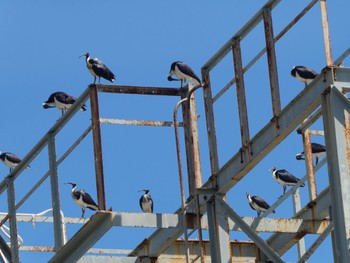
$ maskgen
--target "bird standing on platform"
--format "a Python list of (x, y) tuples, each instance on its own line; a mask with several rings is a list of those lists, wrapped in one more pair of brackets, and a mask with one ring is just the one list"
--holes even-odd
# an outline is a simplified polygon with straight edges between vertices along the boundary
[[(272, 175), (275, 180), (283, 186), (283, 194), (285, 194), (286, 190), (286, 186), (293, 186), (299, 182), (300, 180), (286, 170), (284, 169), (277, 170), (276, 167), (273, 167), (269, 170), (272, 171)], [(304, 187), (304, 183), (299, 186)]]
[[(9, 167), (11, 173), (14, 168), (22, 161), (17, 155), (7, 152), (1, 152), (0, 150), (0, 159), (3, 163)], [(29, 169), (30, 167), (29, 165), (25, 168)]]
[[(264, 200), (261, 197), (257, 196), (250, 196), (249, 193), (246, 193), (247, 198), (249, 202), (249, 204), (252, 209), (257, 211), (257, 217), (259, 217), (262, 211), (263, 212), (264, 212), (270, 208), (270, 205)], [(275, 210), (273, 210), (272, 213), (275, 213)]]
[[(181, 82), (181, 87), (183, 87), (183, 84), (187, 82), (185, 81), (190, 81), (197, 85), (201, 84), (201, 82), (199, 78), (198, 77), (188, 65), (180, 61), (175, 61), (177, 62), (172, 63), (169, 73), (167, 77), (168, 81), (176, 81), (180, 80)], [(171, 77), (174, 75), (178, 78), (176, 79)]]
[(85, 53), (80, 56), (80, 57), (85, 56), (86, 58), (86, 65), (91, 74), (94, 76), (94, 84), (96, 83), (96, 79), (98, 76), (98, 83), (100, 83), (100, 79), (101, 77), (111, 82), (112, 82), (115, 80), (115, 76), (107, 66), (102, 63), (103, 62), (96, 58), (90, 58), (90, 57), (89, 53)]
[(92, 210), (98, 210), (98, 206), (95, 202), (90, 195), (83, 190), (76, 190), (76, 183), (72, 182), (68, 182), (64, 184), (71, 184), (72, 186), (71, 195), (76, 204), (81, 207), (82, 211), (82, 215), (81, 218), (84, 218), (85, 210), (87, 208), (91, 209)]
[(138, 192), (143, 191), (144, 191), (144, 193), (141, 197), (139, 201), (140, 206), (143, 212), (146, 213), (153, 213), (153, 201), (150, 194), (148, 189), (143, 189), (145, 190), (141, 190)]
[(317, 76), (318, 74), (313, 70), (304, 66), (294, 66), (292, 70), (291, 71), (291, 75), (296, 78), (300, 80), (301, 82), (305, 83), (305, 86), (310, 84)]
[[(54, 92), (49, 96), (48, 100), (43, 103), (43, 108), (45, 109), (57, 107), (62, 113), (62, 115), (75, 103), (76, 99), (70, 95), (67, 94), (63, 92)], [(84, 104), (80, 109), (80, 111), (86, 111), (86, 105)]]
[[(326, 147), (323, 145), (316, 143), (311, 143), (311, 146), (312, 156), (315, 157), (316, 161), (316, 166), (318, 163), (320, 155), (321, 156), (325, 155), (326, 153)], [(304, 151), (302, 152), (297, 154), (296, 157), (297, 160), (305, 160), (305, 158)]]

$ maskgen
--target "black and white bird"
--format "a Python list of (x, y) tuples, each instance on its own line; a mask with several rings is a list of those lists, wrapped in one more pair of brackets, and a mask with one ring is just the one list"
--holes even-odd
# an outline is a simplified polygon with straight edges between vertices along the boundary
[[(246, 194), (250, 207), (257, 212), (257, 217), (259, 217), (261, 212), (264, 212), (270, 208), (270, 206), (265, 200), (258, 196), (249, 196), (251, 195), (247, 192)], [(275, 213), (275, 210), (273, 210), (272, 213)]]
[[(272, 177), (279, 183), (283, 186), (283, 194), (285, 194), (287, 184), (289, 186), (293, 186), (299, 182), (300, 180), (286, 170), (284, 169), (277, 170), (276, 167), (272, 167), (270, 170), (272, 173)], [(304, 187), (304, 183), (299, 186)]]
[(153, 213), (153, 201), (150, 194), (148, 189), (143, 189), (145, 190), (141, 190), (138, 192), (143, 191), (144, 191), (144, 193), (139, 200), (139, 203), (140, 207), (144, 213)]
[[(176, 61), (171, 64), (170, 70), (167, 77), (168, 81), (176, 81), (180, 80), (181, 82), (181, 88), (185, 82), (186, 84), (186, 81), (190, 81), (197, 85), (201, 84), (201, 82), (199, 78), (198, 77), (188, 65), (180, 61)], [(171, 77), (174, 75), (178, 78), (176, 79)]]
[(96, 83), (96, 79), (97, 77), (100, 84), (100, 79), (101, 77), (111, 82), (112, 82), (115, 80), (115, 76), (109, 68), (98, 59), (96, 58), (90, 58), (90, 57), (89, 53), (85, 53), (80, 56), (80, 57), (85, 56), (86, 58), (86, 65), (91, 74), (94, 76), (94, 84)]
[[(0, 159), (3, 163), (9, 167), (10, 171), (10, 172), (22, 161), (17, 155), (7, 152), (1, 152), (0, 150)], [(25, 168), (29, 169), (30, 167), (29, 165)]]
[[(316, 143), (311, 143), (311, 146), (312, 156), (315, 157), (316, 161), (316, 165), (318, 164), (319, 158), (320, 157), (326, 154), (326, 147), (323, 145)], [(297, 154), (296, 157), (297, 160), (305, 160), (304, 151), (302, 152)]]
[(318, 74), (313, 70), (304, 66), (294, 66), (292, 70), (291, 71), (291, 75), (307, 85), (308, 85), (315, 79)]
[(98, 210), (98, 206), (95, 202), (90, 195), (83, 190), (82, 189), (78, 190), (76, 190), (76, 183), (72, 182), (68, 182), (64, 184), (71, 184), (72, 186), (71, 195), (76, 204), (81, 207), (82, 211), (82, 215), (81, 218), (84, 218), (85, 210), (87, 208), (91, 209), (92, 210)]
[[(62, 116), (75, 102), (76, 100), (77, 99), (72, 96), (63, 92), (62, 92), (58, 91), (60, 92), (55, 92), (50, 95), (47, 101), (46, 101), (42, 104), (44, 109), (53, 108), (57, 108), (62, 111)], [(84, 104), (80, 109), (80, 111), (86, 111), (86, 105)]]

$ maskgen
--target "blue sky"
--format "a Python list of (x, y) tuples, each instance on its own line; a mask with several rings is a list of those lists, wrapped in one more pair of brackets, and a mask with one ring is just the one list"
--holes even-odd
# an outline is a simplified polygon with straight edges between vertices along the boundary
[[(41, 105), (53, 91), (63, 91), (78, 97), (93, 80), (85, 65), (84, 58), (78, 58), (84, 51), (102, 60), (116, 75), (116, 84), (162, 87), (178, 87), (179, 82), (168, 82), (166, 76), (173, 61), (181, 60), (189, 64), (198, 75), (203, 64), (259, 10), (266, 1), (255, 0), (244, 3), (240, 1), (145, 1), (61, 1), (57, 2), (39, 1), (4, 1), (0, 13), (0, 25), (2, 62), (0, 66), (2, 98), (1, 107), (0, 150), (12, 152), (23, 157), (60, 117), (60, 112), (54, 109), (44, 110)], [(114, 211), (139, 212), (139, 189), (149, 188), (155, 203), (155, 213), (173, 213), (181, 204), (176, 157), (174, 130), (169, 128), (103, 125), (102, 134), (107, 206), (112, 206)], [(278, 42), (276, 47), (282, 107), (286, 105), (303, 89), (303, 84), (290, 76), (290, 70), (295, 65), (305, 65), (319, 71), (325, 66), (320, 10), (318, 4)], [(271, 204), (282, 194), (282, 187), (274, 181), (268, 171), (271, 166), (287, 169), (298, 177), (305, 176), (305, 164), (295, 160), (295, 154), (302, 150), (302, 137), (294, 132), (228, 193), (227, 202), (242, 216), (256, 216), (247, 203), (245, 192), (261, 196)], [(143, 96), (100, 94), (100, 117), (145, 120), (172, 120), (172, 111), (178, 99)], [(91, 133), (59, 168), (61, 204), (66, 217), (80, 217), (81, 211), (70, 198), (70, 186), (62, 184), (67, 181), (75, 181), (96, 199)], [(245, 74), (250, 131), (252, 138), (272, 118), (266, 60), (265, 56)], [(224, 165), (240, 148), (240, 138), (235, 90), (231, 88), (215, 105), (215, 118), (217, 129), (220, 166)], [(350, 46), (348, 31), (350, 22), (346, 19), (350, 5), (349, 1), (328, 1), (330, 32), (334, 60)], [(151, 233), (153, 229), (118, 229), (111, 230), (95, 247), (132, 249)], [(90, 124), (90, 106), (88, 102), (88, 111), (76, 115), (57, 137), (57, 156), (61, 156)], [(23, 172), (16, 182), (17, 201), (21, 198), (48, 169), (47, 149), (31, 165), (31, 169)], [(39, 224), (33, 229), (31, 224), (20, 223), (18, 227), (25, 245), (38, 245), (53, 246), (53, 235), (45, 243), (43, 236), (53, 230), (49, 224)], [(304, 6), (298, 1), (283, 1), (273, 12), (274, 32), (278, 33)], [(210, 175), (202, 95), (200, 90), (197, 94), (201, 156), (204, 183)], [(22, 213), (39, 213), (51, 206), (48, 180), (18, 211)], [(243, 65), (265, 46), (263, 27), (261, 23), (242, 43)], [(214, 96), (233, 76), (232, 56), (228, 55), (212, 74), (212, 87)], [(332, 262), (330, 238), (308, 262)], [(44, 262), (53, 254), (21, 252), (21, 262)], [(290, 217), (293, 212), (290, 198), (276, 210), (274, 217)], [(317, 175), (318, 193), (328, 184), (327, 168), (323, 167)], [(287, 261), (296, 261), (296, 250), (293, 249), (282, 258)], [(79, 226), (67, 226), (69, 238), (78, 230)], [(0, 198), (3, 204), (2, 211), (7, 211), (6, 192)], [(235, 232), (231, 235), (235, 239), (249, 239), (245, 235)], [(307, 201), (307, 187), (301, 189), (304, 206)], [(1, 164), (0, 172), (5, 178), (9, 169)], [(322, 130), (322, 122), (316, 122), (313, 128)], [(312, 140), (323, 144), (323, 137), (317, 137)], [(306, 239), (309, 246), (314, 237)], [(132, 238), (125, 240), (126, 233)]]

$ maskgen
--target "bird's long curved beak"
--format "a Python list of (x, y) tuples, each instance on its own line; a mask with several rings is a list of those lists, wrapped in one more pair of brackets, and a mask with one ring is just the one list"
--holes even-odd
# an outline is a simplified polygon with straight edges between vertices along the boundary
[(181, 81), (178, 79), (172, 78), (169, 74), (167, 78), (169, 82), (170, 81)]
[(74, 184), (70, 182), (66, 182), (63, 184), (68, 184), (72, 185)]

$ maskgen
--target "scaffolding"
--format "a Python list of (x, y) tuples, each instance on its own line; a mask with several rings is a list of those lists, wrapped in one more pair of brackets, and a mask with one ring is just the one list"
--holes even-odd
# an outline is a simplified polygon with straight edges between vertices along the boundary
[[(350, 102), (346, 95), (350, 90), (350, 69), (340, 66), (345, 58), (350, 54), (350, 47), (334, 62), (332, 57), (325, 0), (313, 0), (284, 28), (276, 36), (273, 31), (272, 11), (281, 1), (270, 0), (223, 46), (201, 68), (203, 84), (195, 87), (190, 84), (182, 88), (127, 86), (91, 84), (81, 95), (74, 104), (41, 139), (24, 158), (20, 164), (0, 183), (0, 195), (7, 191), (8, 213), (0, 214), (1, 226), (8, 221), (9, 227), (10, 245), (0, 238), (0, 262), (20, 262), (20, 250), (56, 252), (49, 262), (103, 262), (108, 260), (103, 255), (93, 256), (87, 253), (110, 254), (115, 262), (284, 262), (282, 256), (297, 243), (299, 262), (306, 262), (326, 237), (331, 234), (334, 262), (349, 262), (350, 218), (349, 196), (350, 182)], [(103, 123), (149, 126), (174, 126), (176, 141), (182, 204), (174, 214), (151, 214), (108, 211), (106, 206), (101, 135), (101, 127)], [(226, 203), (225, 195), (280, 143), (295, 130), (302, 135), (305, 155), (306, 175), (270, 207), (260, 218), (242, 217)], [(285, 107), (281, 108), (275, 45), (314, 5), (320, 4), (325, 51), (326, 65), (320, 74)], [(97, 197), (99, 211), (89, 219), (65, 218), (61, 210), (59, 188), (58, 167), (92, 131)], [(99, 93), (112, 93), (178, 97), (179, 103), (175, 106), (173, 121), (142, 121), (101, 118), (99, 110)], [(244, 75), (265, 53), (267, 57), (273, 117), (252, 139), (249, 130)], [(214, 103), (235, 84), (237, 94), (241, 147), (224, 166), (220, 166), (214, 115)], [(121, 227), (154, 228), (158, 229), (132, 250), (112, 249), (93, 249), (94, 244), (112, 228), (117, 226)], [(59, 159), (56, 155), (56, 136), (87, 100), (91, 102), (91, 123), (81, 135)], [(53, 224), (54, 234), (54, 247), (23, 247), (17, 229), (18, 222), (48, 222)], [(27, 165), (34, 160), (42, 150), (47, 148), (49, 169), (44, 175), (20, 201), (16, 203), (15, 182)], [(206, 182), (202, 183), (195, 91), (203, 90), (211, 175)], [(47, 178), (50, 178), (52, 202), (52, 209), (38, 214), (21, 214), (16, 212)], [(266, 45), (246, 66), (242, 66), (241, 42), (261, 21), (264, 26)], [(210, 78), (211, 72), (226, 56), (233, 54), (234, 77), (213, 97)], [(311, 134), (324, 135), (328, 156), (314, 166), (311, 151)], [(272, 211), (292, 195), (295, 215), (290, 218), (266, 218)], [(327, 163), (330, 185), (318, 194), (316, 190), (315, 172)], [(178, 128), (183, 128), (189, 196), (185, 196), (184, 181), (179, 132)], [(306, 206), (302, 208), (298, 188), (307, 180), (309, 199)], [(66, 222), (83, 225), (73, 237), (67, 240), (65, 226)], [(230, 231), (243, 231), (252, 241), (230, 240)], [(308, 234), (320, 235), (308, 249), (303, 239)], [(321, 117), (323, 121), (324, 131), (314, 131), (309, 128)], [(264, 241), (259, 232), (274, 233)], [(204, 240), (201, 233), (205, 230), (209, 232), (209, 240)], [(182, 122), (178, 122), (177, 111), (182, 108)], [(198, 239), (190, 239), (195, 231)], [(52, 211), (53, 217), (45, 215)]]

